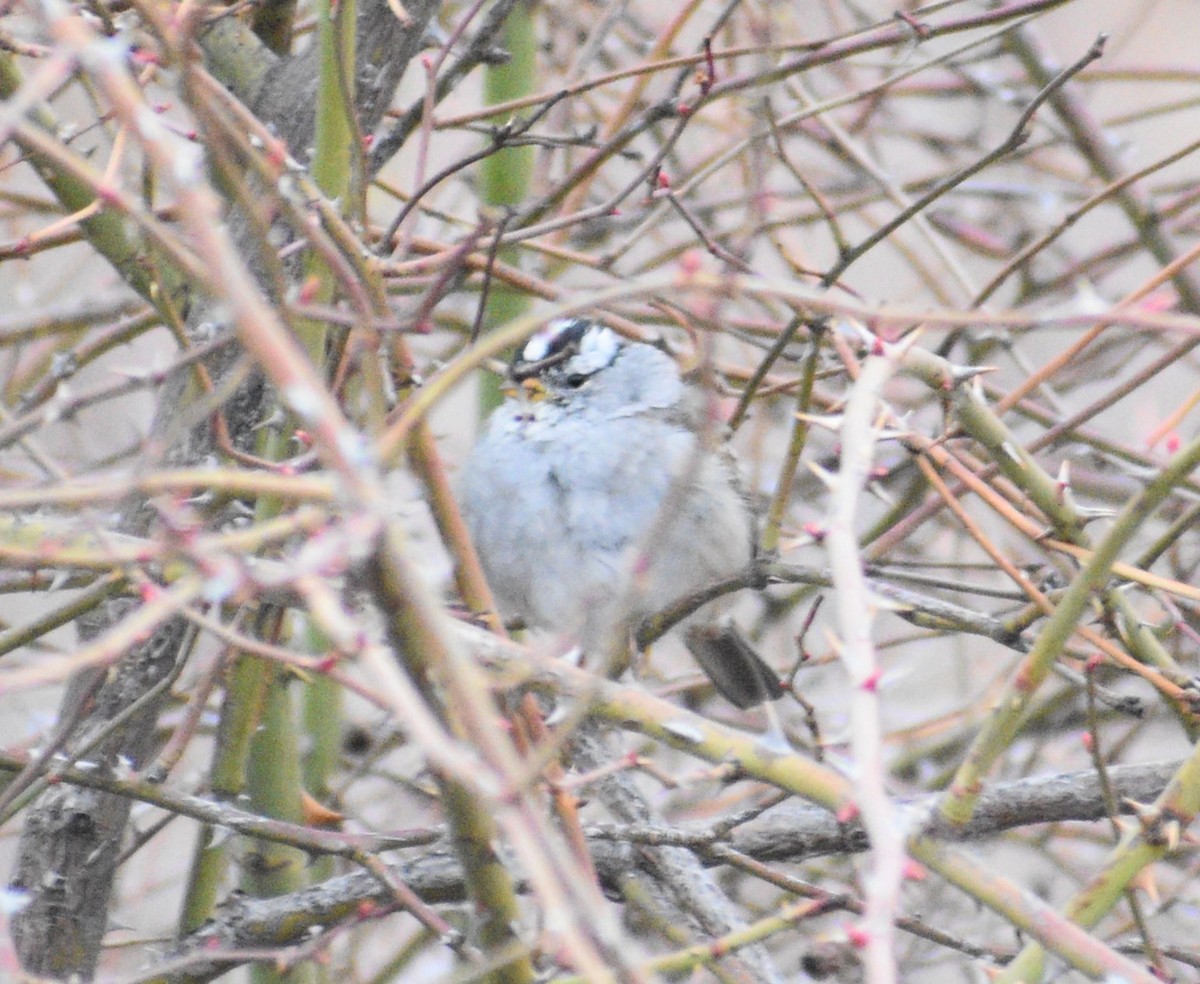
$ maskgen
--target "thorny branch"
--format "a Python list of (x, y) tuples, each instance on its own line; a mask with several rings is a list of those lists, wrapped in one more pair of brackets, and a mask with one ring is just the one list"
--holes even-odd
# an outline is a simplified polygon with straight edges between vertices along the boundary
[[(361, 977), (368, 962), (402, 977), (427, 956), (486, 981), (641, 980), (689, 971), (749, 982), (840, 975), (940, 980), (947, 973), (1035, 981), (1049, 954), (1084, 973), (1180, 979), (1200, 963), (1187, 918), (1187, 826), (1200, 807), (1196, 443), (1195, 145), (1177, 145), (1193, 116), (1194, 70), (1160, 63), (1161, 36), (1200, 27), (1141, 8), (1064, 70), (1053, 56), (1086, 47), (1095, 28), (1077, 1), (1024, 0), (973, 11), (937, 4), (867, 23), (853, 4), (762, 11), (743, 5), (534, 5), (536, 76), (515, 99), (483, 105), (476, 76), (506, 58), (496, 40), (515, 3), (358, 1), (357, 58), (320, 87), (322, 46), (346, 52), (348, 5), (202, 8), (33, 0), (13, 7), (0, 35), (4, 315), (0, 322), (0, 692), (6, 723), (0, 818), (22, 828), (0, 946), (3, 973), (117, 982), (213, 979), (236, 967)], [(534, 633), (514, 643), (465, 622), (501, 623), (455, 508), (453, 473), (479, 417), (465, 384), (552, 317), (587, 315), (666, 349), (711, 392), (696, 401), (714, 440), (728, 417), (745, 490), (764, 516), (755, 566), (646, 620), (631, 675), (616, 682), (561, 657), (573, 640)], [(777, 709), (790, 750), (762, 739), (763, 719), (716, 699), (669, 631), (699, 605), (719, 598), (789, 690)], [(499, 214), (480, 205), (479, 171), (516, 145), (532, 154), (529, 193)], [(530, 315), (491, 325), (486, 301), (500, 289), (536, 300)], [(874, 649), (872, 667), (848, 678), (839, 663), (851, 635)], [(854, 402), (880, 358), (897, 362), (864, 416)], [(419, 84), (384, 123), (402, 74), (426, 44), (438, 49), (409, 73)], [(857, 854), (888, 847), (889, 877), (863, 879)], [(34, 687), (63, 700), (56, 725), (30, 714)], [(838, 547), (838, 588), (821, 554)]]

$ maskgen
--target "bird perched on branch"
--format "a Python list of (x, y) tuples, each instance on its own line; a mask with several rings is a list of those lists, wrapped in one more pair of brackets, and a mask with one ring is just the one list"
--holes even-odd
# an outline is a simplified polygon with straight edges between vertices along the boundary
[[(516, 391), (492, 415), (463, 468), (460, 490), (464, 515), (502, 615), (574, 636), (586, 655), (603, 658), (626, 645), (632, 630), (646, 617), (683, 598), (744, 571), (755, 556), (754, 513), (738, 482), (734, 460), (707, 422), (705, 393), (684, 383), (674, 359), (652, 345), (628, 341), (594, 320), (569, 319), (555, 321), (528, 340), (509, 370)], [(720, 693), (741, 709), (779, 698), (784, 693), (777, 674), (758, 656), (729, 621), (715, 620), (710, 604), (684, 621), (684, 641)]]

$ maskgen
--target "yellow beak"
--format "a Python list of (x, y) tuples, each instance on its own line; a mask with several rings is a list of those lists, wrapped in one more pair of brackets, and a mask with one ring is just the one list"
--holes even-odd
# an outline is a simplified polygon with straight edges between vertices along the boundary
[(545, 399), (549, 394), (547, 389), (541, 381), (534, 377), (530, 377), (522, 381), (520, 385), (522, 391), (525, 399), (531, 402), (538, 402)]

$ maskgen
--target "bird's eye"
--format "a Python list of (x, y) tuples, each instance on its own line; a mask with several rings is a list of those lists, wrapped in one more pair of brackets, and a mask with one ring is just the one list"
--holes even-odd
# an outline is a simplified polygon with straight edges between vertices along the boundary
[(568, 387), (575, 389), (582, 387), (586, 382), (589, 377), (585, 374), (581, 373), (572, 373), (566, 377), (565, 381)]

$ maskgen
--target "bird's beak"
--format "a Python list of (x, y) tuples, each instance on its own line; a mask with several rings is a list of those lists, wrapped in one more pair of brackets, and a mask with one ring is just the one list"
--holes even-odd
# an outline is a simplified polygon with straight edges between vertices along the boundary
[(521, 381), (520, 388), (523, 392), (525, 399), (531, 402), (538, 402), (544, 400), (548, 395), (548, 390), (540, 380), (535, 377), (530, 377)]

